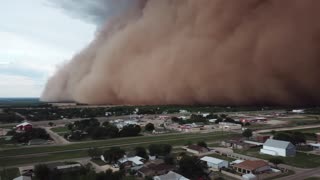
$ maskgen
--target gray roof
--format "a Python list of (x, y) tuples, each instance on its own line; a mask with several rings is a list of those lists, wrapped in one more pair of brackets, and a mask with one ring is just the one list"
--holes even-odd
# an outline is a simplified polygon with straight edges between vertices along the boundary
[(264, 144), (264, 146), (266, 146), (278, 148), (285, 149), (293, 147), (293, 144), (291, 142), (278, 140), (270, 139), (268, 139)]

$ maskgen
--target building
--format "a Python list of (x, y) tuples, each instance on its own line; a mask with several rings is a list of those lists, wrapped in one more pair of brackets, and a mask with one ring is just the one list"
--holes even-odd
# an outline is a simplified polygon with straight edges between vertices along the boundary
[(27, 122), (23, 122), (23, 123), (17, 125), (16, 128), (18, 131), (27, 131), (32, 130), (32, 126), (33, 128), (32, 124), (31, 124)]
[(256, 176), (253, 174), (244, 174), (243, 176), (242, 174), (242, 179), (245, 180), (257, 180), (258, 179), (257, 176)]
[(233, 165), (233, 169), (234, 169), (238, 172), (242, 174), (256, 174), (268, 171), (272, 170), (271, 169), (270, 165), (266, 162), (262, 160), (246, 160), (242, 162), (237, 164)]
[(204, 157), (199, 160), (206, 162), (208, 167), (211, 168), (220, 169), (224, 167), (228, 167), (228, 163), (229, 165), (228, 161), (222, 160), (220, 159), (207, 156)]
[(202, 147), (203, 146), (194, 145), (190, 145), (186, 147), (183, 147), (183, 149), (184, 149), (188, 152), (195, 154), (200, 154), (209, 152), (208, 148)]
[(189, 180), (189, 179), (179, 174), (172, 171), (168, 172), (168, 173), (164, 175), (158, 176), (153, 177), (153, 180)]
[(270, 139), (269, 139), (263, 144), (263, 148), (259, 151), (261, 152), (259, 153), (266, 154), (274, 156), (283, 156), (281, 157), (295, 156), (296, 152), (296, 148), (291, 142), (278, 140)]
[(124, 157), (118, 160), (118, 164), (120, 165), (128, 162), (130, 163), (132, 167), (138, 166), (142, 166), (144, 163), (145, 159), (141, 157), (137, 156), (133, 156), (135, 157)]
[(263, 117), (249, 117), (251, 118), (246, 118), (240, 119), (240, 122), (245, 123), (253, 123), (262, 122), (266, 122), (269, 120), (267, 118)]

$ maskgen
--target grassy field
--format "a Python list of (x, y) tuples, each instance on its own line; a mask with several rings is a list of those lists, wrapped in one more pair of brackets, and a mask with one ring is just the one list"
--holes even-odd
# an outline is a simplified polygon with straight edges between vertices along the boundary
[(11, 180), (19, 176), (20, 176), (19, 169), (17, 168), (11, 168), (9, 169), (0, 169), (0, 179), (3, 180)]
[(235, 134), (207, 133), (209, 134), (180, 134), (170, 135), (156, 136), (123, 138), (106, 140), (74, 144), (70, 145), (60, 146), (36, 147), (15, 149), (7, 150), (0, 151), (0, 166), (10, 166), (19, 164), (23, 164), (36, 162), (55, 161), (55, 160), (68, 159), (83, 157), (87, 156), (87, 150), (92, 147), (98, 147), (102, 149), (107, 149), (111, 147), (118, 146), (124, 149), (131, 149), (137, 146), (146, 146), (150, 144), (163, 143), (167, 143), (173, 145), (183, 145), (191, 140), (195, 142), (200, 141), (212, 141), (229, 138)]
[[(298, 151), (295, 157), (276, 157), (282, 159), (285, 164), (291, 165), (296, 167), (305, 168), (315, 168), (320, 166), (320, 156), (299, 152)], [(245, 150), (238, 150), (235, 152), (242, 154), (255, 157), (262, 159), (268, 160), (272, 158), (274, 158), (274, 156), (264, 154), (260, 154), (259, 152), (260, 148), (251, 148), (253, 149)]]
[(320, 180), (320, 177), (310, 177), (305, 179), (303, 180)]
[(57, 133), (68, 132), (69, 132), (68, 128), (66, 127), (55, 127), (50, 129), (52, 130), (52, 131)]

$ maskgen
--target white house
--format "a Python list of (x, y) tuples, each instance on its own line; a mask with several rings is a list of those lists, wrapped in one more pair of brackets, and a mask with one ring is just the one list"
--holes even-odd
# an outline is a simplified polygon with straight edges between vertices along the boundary
[(208, 167), (211, 168), (219, 169), (223, 167), (228, 167), (228, 163), (229, 165), (228, 161), (223, 160), (207, 156), (204, 157), (199, 160), (206, 162)]
[(127, 158), (129, 157), (124, 157), (118, 160), (118, 163), (121, 164), (122, 164), (129, 161), (130, 162), (132, 162), (132, 166), (140, 166), (144, 164), (143, 160), (144, 162), (144, 159), (143, 158), (138, 156), (133, 156), (135, 157), (131, 157)]
[(160, 176), (156, 176), (152, 178), (155, 180), (189, 180), (189, 179), (179, 174), (172, 171), (171, 171), (166, 174)]
[(274, 156), (281, 156), (285, 157), (290, 156), (295, 156), (296, 152), (296, 148), (291, 142), (278, 140), (270, 139), (269, 139), (263, 144), (263, 148), (260, 151), (260, 153), (264, 154), (268, 154)]

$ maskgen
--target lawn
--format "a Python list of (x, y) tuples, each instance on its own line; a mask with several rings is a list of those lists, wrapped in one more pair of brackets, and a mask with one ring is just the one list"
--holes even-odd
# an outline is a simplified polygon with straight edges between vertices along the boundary
[[(222, 135), (221, 133), (209, 133), (207, 134), (183, 134), (167, 135), (157, 136), (121, 138), (99, 141), (75, 144), (63, 146), (38, 147), (26, 148), (21, 148), (17, 149), (7, 150), (0, 151), (0, 166), (5, 166), (37, 162), (53, 161), (56, 160), (78, 158), (87, 156), (87, 150), (92, 147), (98, 147), (102, 149), (108, 149), (111, 147), (118, 146), (124, 149), (131, 149), (137, 146), (146, 146), (150, 144), (167, 143), (173, 145), (183, 145), (191, 140), (196, 142), (201, 140), (202, 141), (211, 141), (225, 139), (232, 137), (235, 134), (226, 134)], [(21, 156), (15, 157), (18, 155), (28, 155), (26, 156)]]
[(9, 169), (0, 169), (0, 179), (3, 180), (11, 180), (21, 175), (20, 174), (20, 173), (18, 168), (11, 168)]
[[(296, 167), (305, 168), (315, 168), (320, 166), (320, 156), (299, 152), (298, 151), (295, 157), (276, 157), (283, 160), (285, 164), (291, 165)], [(238, 150), (235, 152), (242, 154), (255, 157), (262, 159), (268, 160), (272, 158), (274, 158), (274, 156), (263, 154), (259, 154), (260, 148), (253, 148), (249, 150)]]
[(50, 129), (53, 130), (51, 131), (58, 133), (64, 133), (69, 131), (67, 127), (55, 127)]
[(92, 162), (100, 166), (102, 166), (106, 165), (106, 163), (99, 159), (91, 159)]
[(310, 177), (305, 179), (303, 180), (320, 180), (320, 177)]

